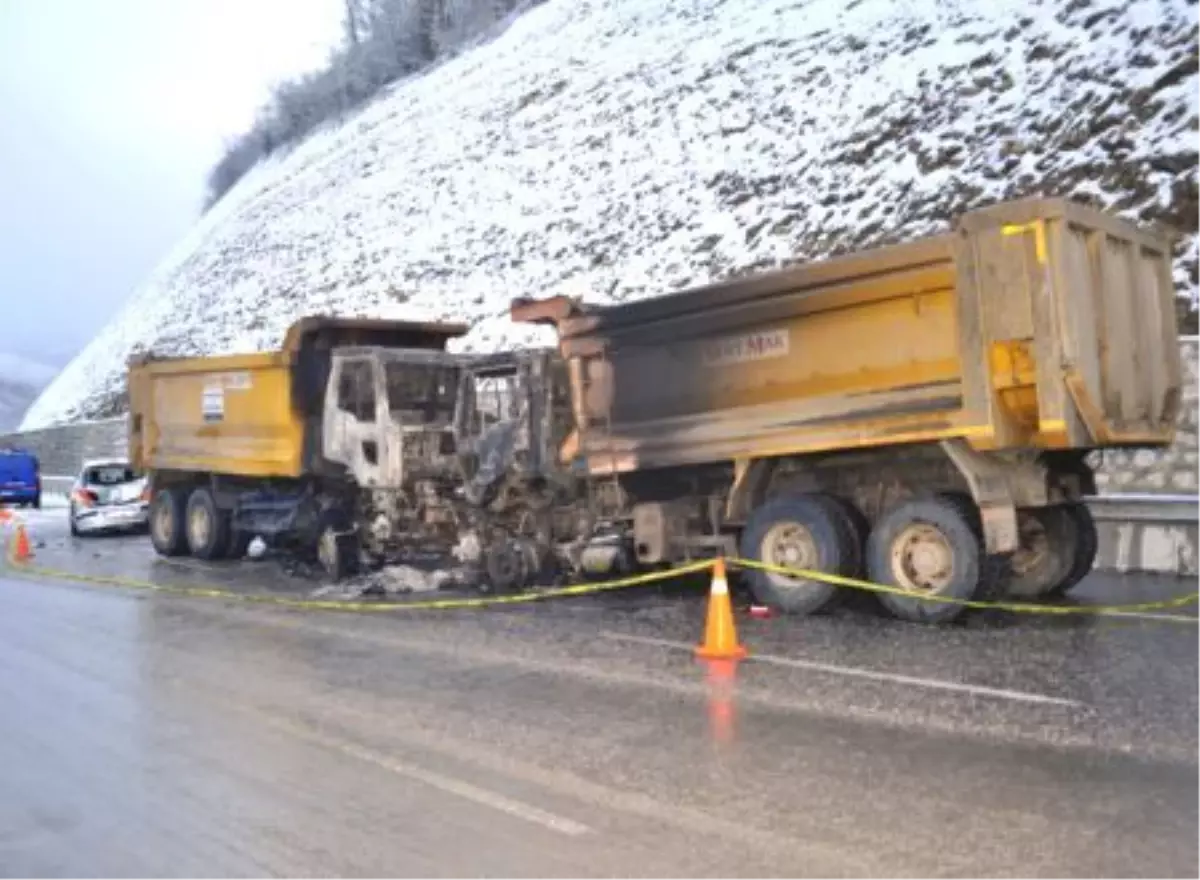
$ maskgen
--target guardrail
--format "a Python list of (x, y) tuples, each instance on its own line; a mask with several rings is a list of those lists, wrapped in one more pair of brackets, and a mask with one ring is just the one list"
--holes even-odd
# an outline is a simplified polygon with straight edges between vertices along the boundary
[(1086, 501), (1095, 519), (1102, 522), (1132, 522), (1163, 525), (1184, 524), (1196, 524), (1200, 516), (1200, 496), (1191, 495), (1143, 494), (1114, 494), (1088, 497)]
[(74, 476), (46, 475), (42, 474), (43, 493), (68, 494), (76, 478)]

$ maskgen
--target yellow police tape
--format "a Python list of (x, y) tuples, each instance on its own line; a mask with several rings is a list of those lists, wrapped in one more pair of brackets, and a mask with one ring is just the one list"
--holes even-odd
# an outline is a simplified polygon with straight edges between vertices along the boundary
[(841, 587), (877, 593), (893, 594), (910, 599), (963, 606), (967, 608), (1008, 611), (1014, 613), (1048, 615), (1106, 615), (1135, 613), (1184, 607), (1200, 601), (1200, 590), (1169, 599), (1122, 605), (1056, 605), (1019, 602), (969, 600), (916, 592), (897, 587), (816, 571), (783, 567), (752, 560), (733, 558), (725, 561), (729, 567), (759, 570), (797, 579), (810, 579)]
[[(15, 559), (11, 542), (6, 558), (10, 571), (56, 579), (175, 595), (208, 598), (297, 609), (354, 612), (375, 612), (467, 609), (531, 603), (558, 598), (575, 597), (642, 586), (712, 569), (717, 560), (705, 559), (677, 567), (598, 583), (588, 583), (502, 595), (407, 601), (362, 601), (302, 599), (238, 592), (216, 588), (163, 584), (129, 578), (85, 574), (33, 566)], [(1200, 590), (1169, 599), (1121, 605), (1058, 605), (1017, 602), (970, 600), (915, 592), (892, 586), (811, 570), (789, 568), (741, 558), (726, 558), (727, 567), (759, 570), (793, 578), (816, 580), (840, 587), (876, 593), (885, 593), (923, 601), (957, 605), (973, 609), (1006, 611), (1011, 613), (1045, 615), (1085, 615), (1106, 616), (1168, 610), (1195, 604), (1200, 600)], [(1163, 617), (1164, 622), (1193, 622)]]
[(9, 554), (9, 571), (49, 578), (182, 596), (207, 598), (301, 609), (358, 612), (373, 612), (464, 609), (532, 603), (556, 598), (575, 597), (640, 586), (710, 569), (713, 564), (713, 560), (704, 560), (669, 570), (657, 571), (600, 583), (582, 583), (568, 586), (501, 595), (406, 601), (364, 601), (301, 599), (239, 592), (207, 587), (162, 584), (129, 578), (84, 574), (32, 566), (14, 560)]

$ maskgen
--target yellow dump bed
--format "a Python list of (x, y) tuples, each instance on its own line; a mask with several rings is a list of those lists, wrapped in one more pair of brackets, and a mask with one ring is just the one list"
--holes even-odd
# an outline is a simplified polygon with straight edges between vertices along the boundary
[(513, 303), (514, 320), (555, 324), (571, 372), (578, 436), (563, 457), (583, 452), (593, 473), (963, 437), (980, 450), (1031, 447), (1050, 449), (1167, 444), (1173, 436), (1181, 382), (1169, 237), (1061, 200), (1031, 200), (1000, 205), (961, 216), (950, 234), (627, 304), (598, 308), (563, 298)]
[(132, 366), (130, 376), (131, 421), (130, 428), (130, 453), (133, 466), (140, 469), (196, 471), (254, 476), (297, 477), (303, 472), (304, 416), (292, 405), (291, 382), (292, 353), (282, 351), (256, 354), (154, 361)]
[(280, 351), (213, 357), (160, 359), (144, 357), (131, 362), (129, 370), (129, 456), (134, 467), (142, 471), (168, 470), (254, 477), (296, 478), (307, 472), (320, 449), (314, 438), (319, 430), (331, 350), (341, 346), (379, 346), (395, 348), (444, 350), (448, 339), (465, 334), (464, 325), (310, 317), (291, 325)]

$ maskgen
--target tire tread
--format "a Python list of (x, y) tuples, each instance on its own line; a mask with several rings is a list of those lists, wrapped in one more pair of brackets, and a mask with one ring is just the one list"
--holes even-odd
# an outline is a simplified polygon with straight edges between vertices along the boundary
[(1098, 552), (1099, 537), (1093, 516), (1085, 503), (1076, 502), (1068, 506), (1076, 527), (1076, 539), (1075, 557), (1070, 570), (1066, 577), (1046, 595), (1052, 597), (1060, 597), (1066, 594), (1081, 582), (1093, 569)]
[[(761, 561), (760, 530), (764, 534), (771, 524), (785, 519), (802, 520), (806, 513), (805, 508), (817, 513), (833, 533), (836, 546), (832, 551), (837, 562), (832, 573), (843, 576), (851, 576), (854, 554), (852, 550), (852, 527), (843, 510), (828, 496), (807, 493), (793, 496), (779, 496), (769, 499), (752, 513), (741, 537), (739, 551), (744, 558)], [(786, 601), (764, 572), (750, 571), (747, 576), (751, 591), (757, 601), (780, 609), (787, 614), (803, 615), (816, 613), (838, 599), (842, 590), (835, 586), (819, 582), (812, 587), (812, 594), (799, 600)]]
[[(974, 540), (977, 563), (977, 581), (966, 595), (959, 596), (966, 600), (981, 600), (991, 596), (996, 588), (997, 581), (1003, 582), (998, 573), (1006, 569), (1003, 558), (990, 557), (985, 553), (981, 521), (978, 511), (971, 499), (957, 493), (935, 493), (907, 499), (883, 515), (872, 532), (871, 543), (868, 548), (868, 565), (878, 569), (884, 566), (877, 562), (880, 554), (888, 552), (887, 548), (874, 545), (881, 526), (888, 527), (892, 516), (910, 506), (931, 505), (957, 517)], [(880, 603), (894, 616), (904, 620), (925, 623), (946, 623), (962, 615), (968, 609), (959, 605), (898, 597), (891, 594), (879, 594)], [(890, 583), (890, 579), (880, 574), (875, 574), (880, 583)], [(918, 514), (914, 510), (911, 515), (916, 518)]]

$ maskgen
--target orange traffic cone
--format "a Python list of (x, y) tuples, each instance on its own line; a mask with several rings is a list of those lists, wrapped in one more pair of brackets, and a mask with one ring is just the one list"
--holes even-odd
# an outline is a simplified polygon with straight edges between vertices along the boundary
[(740, 645), (737, 638), (723, 559), (719, 558), (714, 563), (704, 642), (696, 648), (696, 656), (707, 659), (739, 659), (747, 656), (747, 651), (744, 646)]
[(13, 551), (13, 560), (16, 562), (25, 562), (33, 555), (30, 543), (25, 527), (23, 523), (18, 523), (15, 539), (15, 545)]

